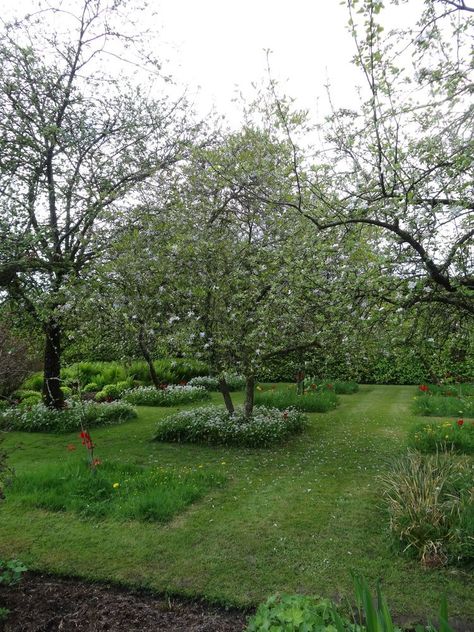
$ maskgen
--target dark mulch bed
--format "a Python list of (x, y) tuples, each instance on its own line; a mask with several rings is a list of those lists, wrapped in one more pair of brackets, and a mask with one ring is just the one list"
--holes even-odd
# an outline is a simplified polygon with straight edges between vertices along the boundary
[(99, 631), (122, 632), (168, 632), (243, 632), (248, 615), (236, 610), (225, 610), (198, 603), (172, 599), (166, 599), (124, 590), (118, 588), (85, 583), (77, 580), (65, 579), (38, 574), (27, 573), (17, 587), (0, 586), (0, 606), (7, 607), (11, 611), (6, 621), (0, 624), (0, 632), (94, 632)]

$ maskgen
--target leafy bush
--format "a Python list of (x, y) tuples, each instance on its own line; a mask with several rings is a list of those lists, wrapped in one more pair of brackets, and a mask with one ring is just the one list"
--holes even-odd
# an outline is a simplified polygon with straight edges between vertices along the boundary
[(23, 409), (28, 409), (41, 403), (42, 402), (42, 398), (40, 394), (37, 394), (23, 398), (19, 404), (19, 407)]
[(454, 451), (468, 454), (474, 452), (474, 422), (468, 422), (461, 419), (455, 421), (448, 421), (441, 423), (421, 423), (416, 425), (410, 430), (409, 437), (409, 444), (414, 448), (424, 453), (432, 453), (442, 450), (450, 449)]
[(115, 400), (119, 399), (126, 390), (131, 388), (132, 384), (130, 379), (128, 380), (119, 382), (115, 384), (109, 384), (104, 387), (101, 391), (97, 393), (95, 397), (96, 401), (108, 401)]
[(112, 462), (108, 462), (98, 465), (93, 476), (85, 463), (75, 461), (67, 464), (49, 464), (18, 475), (13, 484), (9, 498), (12, 502), (26, 506), (54, 511), (72, 511), (83, 518), (150, 521), (155, 522), (166, 522), (191, 503), (201, 498), (211, 489), (224, 483), (225, 479), (221, 474), (209, 469), (173, 468), (162, 468), (144, 469), (135, 465)]
[[(336, 609), (333, 603), (328, 599), (323, 599), (301, 595), (283, 595), (270, 596), (265, 603), (260, 605), (256, 613), (250, 620), (246, 632), (265, 632), (269, 631), (282, 632), (337, 632), (335, 615)], [(340, 618), (343, 632), (355, 632), (363, 628), (350, 623), (347, 619)]]
[(121, 423), (137, 416), (135, 409), (129, 404), (125, 402), (116, 402), (100, 404), (92, 402), (73, 402), (69, 401), (63, 410), (53, 410), (39, 403), (27, 409), (11, 408), (0, 413), (0, 429), (30, 432), (72, 432), (79, 429), (82, 421), (83, 425), (90, 428)]
[(334, 391), (328, 388), (316, 389), (310, 389), (299, 395), (293, 385), (292, 387), (280, 389), (264, 389), (258, 386), (255, 395), (255, 404), (272, 407), (282, 410), (292, 407), (307, 412), (326, 412), (338, 406), (339, 400)]
[[(148, 365), (142, 361), (138, 361), (128, 364), (124, 364), (117, 362), (82, 362), (76, 363), (62, 369), (61, 378), (66, 386), (80, 386), (84, 391), (88, 386), (90, 391), (99, 391), (108, 385), (127, 382), (129, 387), (137, 380), (147, 385), (151, 384)], [(206, 375), (210, 369), (204, 363), (191, 359), (162, 359), (154, 362), (155, 370), (160, 381), (165, 384), (178, 384), (184, 381), (188, 381), (195, 376)], [(43, 381), (43, 373), (37, 373), (27, 378), (21, 388), (41, 392)], [(92, 383), (95, 388), (89, 388)]]
[(84, 386), (82, 390), (85, 392), (89, 393), (90, 392), (96, 392), (101, 390), (96, 382), (90, 382)]
[[(377, 585), (376, 598), (373, 597), (366, 580), (353, 573), (357, 611), (357, 623), (352, 623), (340, 613), (338, 606), (328, 599), (315, 598), (301, 595), (276, 595), (269, 598), (264, 604), (260, 605), (255, 615), (250, 619), (246, 632), (401, 632), (399, 627), (394, 626), (388, 605), (379, 585)], [(454, 632), (448, 623), (448, 612), (446, 599), (442, 598), (439, 614), (440, 627), (438, 632)], [(437, 632), (433, 624), (426, 626), (416, 626), (416, 632)]]
[(210, 396), (204, 387), (196, 386), (178, 386), (172, 385), (162, 389), (157, 389), (152, 386), (148, 386), (140, 387), (128, 390), (123, 393), (123, 399), (128, 402), (135, 405), (160, 406), (173, 406), (211, 399)]
[(23, 400), (27, 398), (34, 397), (39, 398), (37, 399), (41, 400), (41, 393), (37, 391), (33, 390), (25, 390), (21, 389), (16, 391), (12, 394), (12, 398), (21, 402)]
[[(217, 377), (213, 376), (199, 376), (191, 379), (187, 384), (194, 386), (203, 386), (206, 390), (215, 391), (219, 391), (219, 381)], [(245, 386), (245, 378), (242, 376), (234, 374), (228, 374), (226, 377), (226, 381), (230, 391), (237, 391), (242, 390)]]
[(0, 411), (4, 410), (10, 407), (11, 405), (11, 404), (8, 400), (4, 399), (0, 399)]
[(390, 471), (380, 477), (383, 494), (390, 518), (390, 528), (395, 540), (401, 544), (404, 552), (410, 552), (422, 561), (425, 566), (435, 567), (451, 563), (468, 562), (474, 560), (474, 526), (471, 494), (473, 470), (472, 465), (468, 461), (455, 459), (450, 453), (437, 453), (433, 455), (423, 455), (417, 452), (411, 452), (394, 463)]
[(4, 560), (0, 559), (0, 585), (6, 585), (10, 586), (15, 585), (20, 582), (22, 576), (24, 572), (28, 570), (26, 566), (21, 562), (17, 560)]
[(183, 411), (165, 418), (158, 425), (155, 439), (161, 441), (200, 443), (216, 445), (235, 445), (253, 447), (264, 447), (281, 442), (292, 435), (300, 432), (306, 427), (306, 417), (300, 412), (294, 409), (289, 409), (283, 412), (275, 408), (271, 409), (263, 407), (255, 408), (251, 418), (245, 417), (243, 410), (237, 410), (232, 416), (224, 408), (212, 406)]
[(21, 390), (30, 390), (38, 392), (42, 392), (43, 382), (43, 372), (37, 372), (28, 377), (22, 384)]
[(474, 398), (469, 397), (461, 399), (460, 398), (441, 395), (418, 395), (413, 402), (413, 410), (415, 414), (425, 416), (462, 416), (474, 418)]

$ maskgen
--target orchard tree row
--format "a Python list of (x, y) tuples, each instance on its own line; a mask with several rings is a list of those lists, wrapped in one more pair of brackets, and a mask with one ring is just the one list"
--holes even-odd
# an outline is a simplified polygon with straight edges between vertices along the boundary
[[(426, 0), (417, 24), (396, 32), (384, 32), (382, 3), (376, 0), (347, 0), (348, 18), (355, 45), (355, 65), (363, 82), (358, 107), (337, 111), (314, 127), (308, 113), (297, 111), (269, 74), (267, 84), (244, 109), (239, 130), (230, 130), (219, 120), (199, 121), (184, 98), (174, 98), (159, 64), (147, 51), (154, 43), (136, 32), (136, 7), (123, 0), (83, 0), (80, 12), (65, 7), (45, 10), (5, 26), (0, 41), (0, 290), (1, 317), (44, 339), (44, 402), (52, 408), (64, 405), (59, 372), (67, 345), (97, 344), (141, 354), (148, 363), (152, 380), (158, 385), (152, 362), (158, 349), (162, 352), (204, 358), (218, 378), (228, 411), (234, 407), (224, 376), (229, 369), (246, 376), (246, 414), (252, 413), (255, 379), (270, 362), (319, 349), (361, 358), (387, 323), (407, 340), (415, 329), (419, 347), (450, 336), (468, 338), (474, 312), (473, 237), (474, 86), (471, 60), (472, 10), (466, 3)], [(105, 72), (108, 56), (130, 58), (133, 50), (133, 71)], [(62, 26), (53, 34), (51, 22)]]

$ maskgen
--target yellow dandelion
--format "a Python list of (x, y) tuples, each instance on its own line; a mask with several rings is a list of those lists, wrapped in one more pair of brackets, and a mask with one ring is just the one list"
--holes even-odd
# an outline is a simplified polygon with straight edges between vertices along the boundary
[(113, 484), (113, 488), (115, 489), (119, 487), (121, 485), (117, 482), (116, 482), (114, 483)]

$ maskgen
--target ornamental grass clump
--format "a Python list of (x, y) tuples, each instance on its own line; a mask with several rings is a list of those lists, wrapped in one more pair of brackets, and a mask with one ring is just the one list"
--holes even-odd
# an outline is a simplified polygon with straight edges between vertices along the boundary
[(409, 435), (409, 445), (423, 453), (434, 453), (438, 451), (447, 449), (458, 452), (468, 454), (474, 454), (474, 421), (465, 420), (461, 418), (456, 421), (447, 421), (440, 423), (431, 422), (418, 424), (411, 428)]
[(306, 412), (326, 412), (333, 409), (338, 405), (339, 401), (334, 389), (326, 388), (319, 388), (305, 390), (302, 394), (298, 394), (295, 387), (293, 386), (288, 388), (278, 389), (258, 387), (255, 394), (255, 404), (263, 406), (274, 407), (283, 410), (291, 407)]
[(232, 414), (220, 407), (212, 406), (183, 411), (165, 418), (158, 424), (155, 439), (160, 441), (254, 447), (266, 447), (283, 441), (292, 435), (302, 432), (307, 422), (305, 415), (295, 409), (280, 410), (275, 408), (256, 407), (250, 417), (246, 417), (243, 410), (238, 409)]
[(130, 389), (123, 392), (122, 396), (123, 400), (135, 405), (158, 406), (164, 406), (168, 407), (202, 401), (209, 400), (210, 396), (207, 390), (201, 386), (179, 385), (164, 385), (163, 388), (158, 389), (152, 386), (146, 386)]
[(473, 464), (467, 460), (454, 458), (450, 452), (439, 452), (433, 455), (424, 455), (418, 452), (412, 451), (394, 463), (390, 471), (380, 477), (383, 497), (388, 511), (391, 534), (404, 551), (418, 558), (425, 567), (437, 567), (452, 563), (456, 564), (473, 562), (474, 558), (474, 511)]
[(67, 401), (65, 408), (58, 410), (49, 408), (41, 403), (36, 404), (28, 408), (10, 408), (0, 413), (0, 429), (29, 432), (50, 432), (55, 433), (72, 432), (78, 430), (81, 426), (96, 427), (118, 424), (137, 417), (137, 412), (131, 404), (122, 401), (106, 403)]

